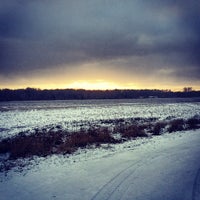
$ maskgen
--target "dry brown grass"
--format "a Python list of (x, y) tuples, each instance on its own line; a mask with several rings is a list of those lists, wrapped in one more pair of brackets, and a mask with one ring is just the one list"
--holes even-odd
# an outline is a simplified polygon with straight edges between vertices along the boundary
[(171, 121), (170, 120), (168, 130), (170, 134), (172, 132), (185, 130), (185, 121), (182, 119), (175, 119)]
[(144, 130), (145, 129), (143, 129), (140, 127), (136, 125), (128, 125), (128, 126), (124, 128), (123, 132), (121, 133), (122, 137), (122, 138), (131, 139), (139, 137), (147, 137), (147, 135)]
[(55, 132), (48, 132), (42, 133), (44, 132), (37, 132), (39, 133), (31, 134), (32, 135), (21, 134), (11, 139), (6, 139), (0, 142), (0, 153), (4, 153), (9, 152), (10, 154), (10, 158), (14, 159), (16, 158), (23, 157), (27, 157), (35, 155), (40, 156), (45, 156), (49, 155), (53, 147), (62, 143), (62, 140), (64, 133), (60, 132), (55, 133)]
[[(97, 147), (104, 143), (110, 144), (119, 143), (129, 139), (134, 139), (138, 137), (147, 137), (146, 131), (154, 135), (158, 135), (162, 134), (162, 130), (167, 127), (165, 130), (171, 133), (172, 132), (199, 128), (200, 124), (200, 118), (194, 117), (187, 120), (180, 119), (176, 119), (171, 121), (165, 122), (160, 122), (154, 123), (145, 121), (139, 125), (135, 120), (127, 123), (121, 119), (118, 123), (116, 123), (112, 129), (105, 127), (97, 127), (91, 126), (88, 130), (82, 128), (78, 131), (70, 133), (62, 130), (58, 130), (53, 132), (52, 130), (48, 131), (46, 129), (38, 130), (33, 134), (26, 135), (26, 133), (19, 133), (16, 137), (5, 139), (0, 142), (0, 153), (10, 153), (10, 159), (15, 159), (35, 156), (45, 156), (53, 154), (70, 154), (74, 152), (79, 148), (85, 148), (94, 145)], [(116, 139), (112, 136), (116, 133), (120, 133), (122, 139)]]
[(152, 134), (155, 135), (161, 135), (162, 134), (162, 130), (166, 127), (167, 123), (165, 122), (158, 122), (154, 124), (152, 128)]
[(188, 119), (186, 123), (187, 123), (188, 127), (188, 129), (195, 129), (199, 128), (200, 124), (200, 119), (198, 118), (193, 117), (193, 118)]
[(100, 128), (98, 129), (90, 129), (87, 131), (81, 131), (70, 134), (61, 131), (57, 132), (40, 132), (33, 134), (29, 135), (21, 134), (11, 139), (6, 139), (0, 142), (0, 153), (4, 153), (9, 152), (10, 154), (10, 158), (13, 159), (19, 158), (30, 157), (35, 155), (40, 156), (46, 156), (52, 154), (59, 154), (72, 153), (79, 148), (84, 148), (87, 146), (95, 144), (97, 146), (103, 143), (117, 143), (118, 141), (113, 138), (108, 130), (104, 128)]

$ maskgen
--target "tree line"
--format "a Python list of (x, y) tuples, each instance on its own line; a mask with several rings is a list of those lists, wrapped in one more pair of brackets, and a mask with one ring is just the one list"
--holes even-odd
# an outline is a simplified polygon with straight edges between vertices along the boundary
[(117, 89), (113, 90), (91, 90), (77, 89), (79, 90), (73, 89), (53, 89), (49, 90), (45, 89), (44, 90), (32, 88), (28, 88), (24, 89), (18, 89), (14, 90), (8, 89), (1, 89), (0, 92), (0, 101), (14, 101), (37, 100), (73, 100), (78, 99), (76, 100), (87, 99), (119, 99), (142, 98), (177, 98), (196, 97), (200, 97), (200, 91), (183, 90), (182, 92), (174, 92), (170, 90), (151, 90), (147, 89), (143, 90), (121, 90)]

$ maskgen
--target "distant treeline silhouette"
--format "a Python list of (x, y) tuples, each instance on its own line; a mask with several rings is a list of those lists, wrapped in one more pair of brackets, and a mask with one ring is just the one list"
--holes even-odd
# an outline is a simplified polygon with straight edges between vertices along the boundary
[(196, 97), (200, 97), (200, 91), (192, 91), (174, 92), (170, 90), (146, 90), (148, 89), (142, 90), (117, 90), (119, 89), (113, 90), (89, 90), (77, 89), (79, 90), (71, 89), (54, 89), (50, 90), (44, 89), (44, 90), (32, 88), (27, 88), (25, 89), (18, 89), (14, 90), (8, 89), (1, 89), (0, 92), (0, 101), (13, 101), (36, 100), (59, 100), (92, 99), (119, 99), (142, 98), (179, 98)]

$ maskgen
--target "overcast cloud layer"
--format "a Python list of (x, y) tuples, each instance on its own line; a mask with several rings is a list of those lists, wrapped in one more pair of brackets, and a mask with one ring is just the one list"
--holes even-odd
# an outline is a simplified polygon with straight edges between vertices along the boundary
[(169, 71), (178, 78), (198, 80), (200, 76), (200, 0), (145, 0), (72, 0), (7, 0), (0, 2), (0, 76), (6, 76), (23, 75), (31, 73), (36, 70), (45, 69), (51, 70), (57, 68), (74, 68), (81, 64), (93, 62), (104, 62), (111, 61), (110, 67), (126, 69), (128, 73), (141, 72), (147, 73), (158, 70), (165, 72)]

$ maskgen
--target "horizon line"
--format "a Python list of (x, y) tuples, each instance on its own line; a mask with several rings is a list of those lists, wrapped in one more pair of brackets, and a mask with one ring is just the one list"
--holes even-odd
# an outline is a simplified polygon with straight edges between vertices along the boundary
[(149, 89), (149, 88), (136, 89), (132, 88), (122, 88), (108, 89), (110, 88), (106, 89), (93, 89), (77, 88), (46, 88), (30, 87), (25, 87), (21, 88), (0, 88), (0, 90), (24, 90), (31, 89), (44, 91), (43, 90), (72, 90), (79, 91), (77, 90), (92, 91), (112, 91), (119, 90), (123, 91), (130, 90), (128, 91), (132, 90), (136, 91), (149, 90), (155, 90), (169, 92), (184, 92), (184, 90), (185, 88), (189, 88), (190, 92), (196, 92), (200, 91), (199, 89), (193, 89), (193, 87), (187, 87), (183, 87), (181, 91), (180, 89), (178, 90), (171, 89), (161, 88), (163, 89), (153, 88)]

